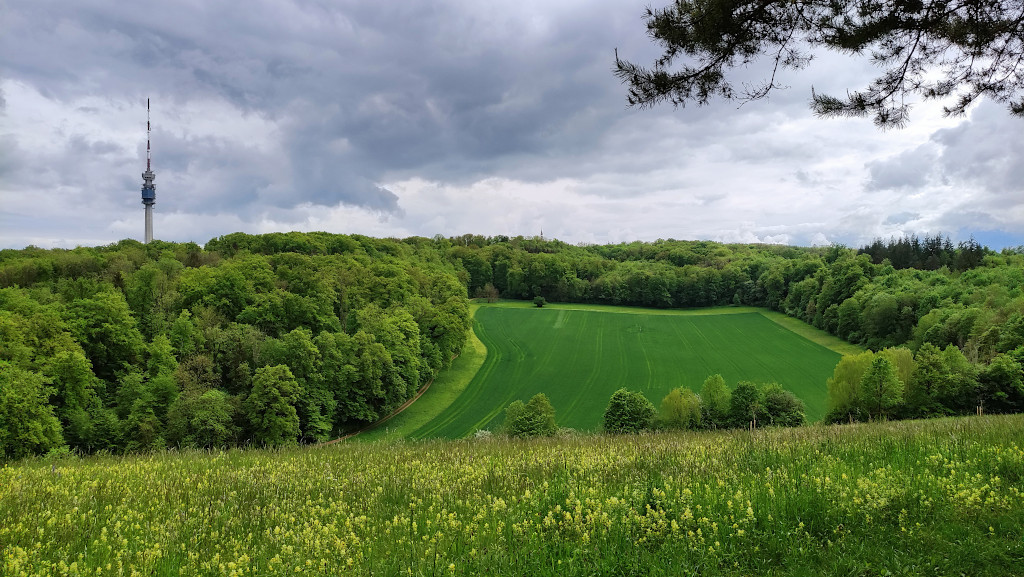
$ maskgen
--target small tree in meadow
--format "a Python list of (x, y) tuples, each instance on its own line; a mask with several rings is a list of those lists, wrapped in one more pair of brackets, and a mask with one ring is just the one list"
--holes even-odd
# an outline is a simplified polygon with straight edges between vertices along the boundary
[(506, 409), (506, 417), (502, 429), (508, 436), (521, 438), (539, 436), (553, 436), (557, 430), (557, 426), (555, 422), (555, 410), (546, 395), (542, 393), (538, 393), (525, 404), (518, 400), (510, 404)]
[(547, 303), (546, 299), (542, 296), (538, 296), (534, 297), (533, 302), (534, 303), (536, 307), (540, 308), (547, 304)]
[(872, 417), (885, 417), (902, 403), (904, 386), (898, 377), (895, 369), (890, 361), (883, 356), (878, 356), (873, 361), (871, 365), (862, 378), (860, 386), (860, 395), (862, 405)]
[(603, 424), (605, 432), (614, 433), (635, 433), (651, 427), (656, 411), (652, 403), (641, 392), (632, 392), (622, 388), (613, 393), (604, 414)]
[(805, 419), (805, 404), (791, 392), (784, 389), (776, 383), (770, 383), (762, 390), (764, 411), (768, 424), (791, 427), (803, 425)]
[(714, 428), (727, 427), (731, 395), (721, 374), (710, 375), (704, 382), (699, 398), (701, 407), (702, 422), (705, 427)]
[(659, 411), (659, 423), (662, 427), (677, 429), (695, 429), (700, 426), (701, 418), (701, 401), (695, 393), (687, 388), (680, 387), (672, 390), (663, 398)]
[(759, 389), (754, 383), (743, 381), (732, 391), (730, 402), (730, 419), (733, 427), (748, 427), (752, 421), (755, 425), (764, 421), (765, 417), (763, 398)]

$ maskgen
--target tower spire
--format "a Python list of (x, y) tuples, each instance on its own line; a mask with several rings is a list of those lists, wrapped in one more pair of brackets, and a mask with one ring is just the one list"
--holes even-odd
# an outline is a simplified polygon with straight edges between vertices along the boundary
[(142, 175), (143, 180), (142, 193), (142, 202), (145, 212), (145, 243), (151, 242), (153, 238), (152, 214), (156, 196), (153, 182), (155, 178), (155, 174), (152, 170), (151, 163), (151, 153), (150, 136), (151, 132), (150, 113), (150, 101), (147, 97), (147, 157), (146, 170)]

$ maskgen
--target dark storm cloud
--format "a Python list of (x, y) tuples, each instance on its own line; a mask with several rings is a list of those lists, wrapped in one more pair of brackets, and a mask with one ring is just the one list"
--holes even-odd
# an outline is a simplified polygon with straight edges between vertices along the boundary
[[(0, 200), (9, 214), (35, 215), (39, 197), (59, 190), (69, 209), (59, 215), (40, 215), (37, 236), (58, 244), (70, 239), (116, 238), (138, 232), (140, 175), (145, 163), (145, 98), (153, 97), (153, 146), (158, 195), (157, 224), (169, 240), (206, 240), (230, 230), (320, 229), (390, 235), (478, 232), (504, 234), (567, 234), (570, 241), (599, 242), (675, 236), (727, 240), (825, 243), (838, 236), (885, 232), (902, 213), (935, 219), (934, 201), (898, 204), (932, 185), (985, 178), (968, 166), (938, 172), (930, 163), (962, 155), (972, 167), (999, 151), (964, 152), (974, 136), (954, 132), (904, 139), (905, 145), (885, 147), (870, 122), (816, 120), (807, 108), (811, 87), (834, 94), (864, 86), (876, 71), (863, 61), (824, 53), (807, 71), (783, 73), (777, 81), (793, 88), (774, 92), (769, 102), (714, 102), (707, 107), (626, 109), (624, 88), (611, 73), (616, 47), (623, 58), (648, 66), (661, 54), (643, 31), (643, 1), (489, 2), (457, 0), (387, 3), (323, 0), (163, 2), (138, 5), (108, 0), (40, 0), (1, 4), (0, 67), (7, 109), (18, 108), (0, 127)], [(771, 74), (766, 61), (732, 71), (735, 85), (754, 84)], [(1017, 176), (1016, 167), (996, 164), (983, 171), (1007, 183)], [(5, 230), (0, 241), (15, 246), (31, 234)], [(985, 198), (975, 197), (978, 210), (987, 211)], [(83, 219), (82, 206), (96, 209)], [(861, 196), (866, 182), (872, 199)]]
[[(387, 212), (399, 211), (397, 197), (377, 184), (388, 176), (409, 175), (467, 183), (496, 171), (513, 177), (542, 180), (552, 175), (523, 161), (573, 155), (593, 147), (623, 104), (620, 87), (610, 73), (612, 48), (623, 41), (617, 33), (626, 27), (606, 11), (577, 9), (556, 28), (530, 11), (474, 3), (250, 2), (161, 3), (140, 7), (113, 1), (67, 2), (45, 1), (9, 8), (10, 26), (5, 61), (16, 77), (30, 83), (48, 98), (63, 100), (98, 93), (135, 101), (152, 94), (164, 108), (207, 98), (223, 99), (247, 114), (256, 114), (277, 124), (288, 161), (286, 172), (238, 178), (223, 185), (258, 188), (249, 192), (258, 199), (261, 180), (290, 181), (288, 195), (276, 195), (268, 206), (347, 203)], [(238, 139), (225, 135), (218, 143), (191, 141), (188, 153), (206, 156), (226, 170), (246, 170), (259, 163)], [(166, 169), (201, 170), (202, 162), (187, 166), (170, 142), (158, 162)], [(324, 144), (342, 137), (350, 146), (346, 152), (330, 151)], [(214, 209), (220, 196), (244, 193), (206, 190)], [(627, 25), (639, 33), (639, 19)], [(645, 56), (646, 43), (633, 51)]]

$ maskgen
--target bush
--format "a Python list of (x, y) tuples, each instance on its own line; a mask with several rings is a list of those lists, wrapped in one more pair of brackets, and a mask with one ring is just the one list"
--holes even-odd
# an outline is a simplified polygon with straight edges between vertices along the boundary
[(604, 431), (611, 433), (634, 433), (650, 428), (656, 411), (652, 403), (641, 392), (631, 392), (623, 388), (612, 394), (604, 415)]
[(533, 303), (539, 308), (543, 307), (547, 303), (546, 299), (542, 296), (537, 296), (533, 299)]
[(721, 374), (716, 374), (708, 377), (704, 382), (699, 396), (703, 425), (708, 428), (722, 428), (728, 426), (728, 416), (731, 400), (731, 395)]
[(779, 384), (771, 383), (764, 388), (763, 395), (763, 405), (767, 421), (772, 425), (792, 427), (804, 424), (805, 418), (805, 404), (791, 392), (783, 389)]
[(694, 392), (687, 388), (680, 387), (672, 390), (662, 401), (659, 413), (659, 425), (666, 428), (683, 429), (694, 429), (699, 428), (701, 421), (701, 400)]
[(511, 437), (522, 438), (540, 436), (553, 436), (557, 430), (555, 422), (555, 410), (544, 393), (538, 393), (525, 404), (518, 400), (507, 406), (505, 422), (503, 426), (503, 432)]
[(741, 381), (732, 392), (730, 402), (730, 419), (733, 427), (742, 428), (748, 427), (751, 422), (758, 423), (762, 422), (766, 416), (762, 396), (756, 385), (750, 382)]

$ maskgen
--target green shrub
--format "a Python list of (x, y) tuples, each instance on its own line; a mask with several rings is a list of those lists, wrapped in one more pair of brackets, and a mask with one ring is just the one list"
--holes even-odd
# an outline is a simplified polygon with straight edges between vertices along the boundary
[(632, 392), (622, 388), (613, 393), (604, 414), (603, 427), (606, 432), (613, 433), (634, 433), (650, 428), (656, 412), (655, 407), (641, 392)]
[(694, 429), (699, 428), (701, 421), (701, 400), (694, 392), (687, 388), (680, 387), (672, 390), (663, 398), (659, 411), (659, 425), (666, 428), (679, 429)]
[(518, 400), (510, 404), (506, 409), (506, 417), (502, 429), (504, 433), (511, 437), (522, 438), (540, 436), (553, 436), (557, 431), (557, 426), (555, 422), (555, 410), (544, 393), (538, 393), (525, 404)]
[(762, 390), (765, 417), (769, 424), (790, 427), (803, 425), (805, 421), (805, 404), (791, 392), (784, 389), (776, 383), (771, 383)]

